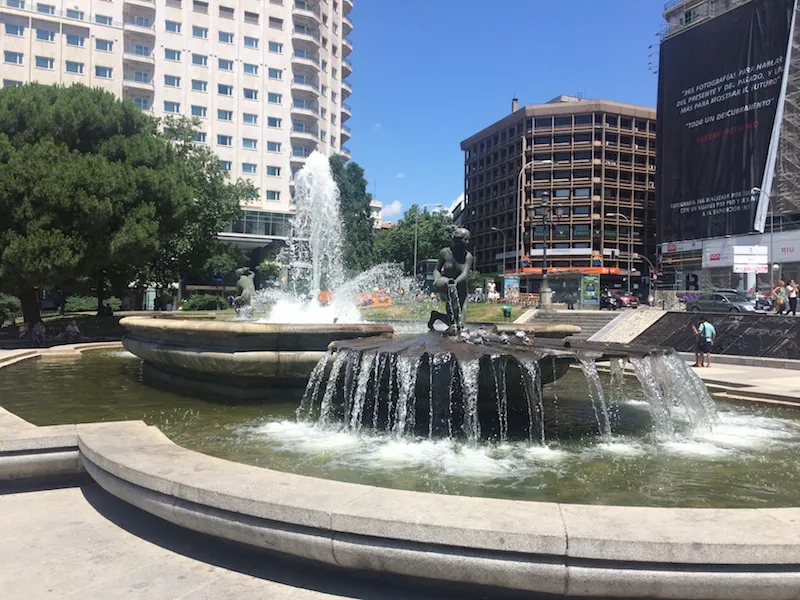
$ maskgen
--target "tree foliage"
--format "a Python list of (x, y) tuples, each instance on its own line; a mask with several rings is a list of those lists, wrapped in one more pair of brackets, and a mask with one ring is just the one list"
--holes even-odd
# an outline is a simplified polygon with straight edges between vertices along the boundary
[(375, 237), (375, 253), (377, 261), (403, 263), (405, 272), (411, 273), (413, 269), (415, 228), (418, 224), (417, 243), (417, 251), (418, 261), (437, 258), (440, 250), (450, 245), (453, 228), (451, 216), (442, 212), (430, 212), (426, 209), (422, 209), (416, 204), (410, 207), (396, 225), (388, 229), (381, 230)]
[(263, 260), (255, 269), (267, 280), (277, 280), (281, 275), (281, 268), (279, 264), (273, 261)]
[(98, 303), (102, 298), (106, 281), (129, 282), (138, 276), (149, 282), (174, 282), (182, 268), (205, 261), (216, 249), (216, 233), (238, 210), (238, 199), (251, 193), (243, 183), (230, 184), (207, 149), (191, 144), (190, 122), (175, 123), (169, 137), (159, 132), (159, 122), (108, 92), (79, 85), (63, 87), (32, 84), (19, 87), (8, 86), (0, 92), (0, 288), (21, 298), (26, 321), (39, 319), (36, 287), (56, 289), (83, 277), (97, 282)]
[(334, 179), (339, 189), (341, 211), (344, 224), (344, 258), (346, 267), (352, 271), (361, 271), (371, 266), (374, 261), (374, 254), (373, 245), (374, 241), (373, 226), (370, 204), (372, 197), (367, 191), (367, 182), (364, 177), (364, 169), (352, 161), (345, 164), (344, 158), (339, 155), (334, 155), (329, 160)]

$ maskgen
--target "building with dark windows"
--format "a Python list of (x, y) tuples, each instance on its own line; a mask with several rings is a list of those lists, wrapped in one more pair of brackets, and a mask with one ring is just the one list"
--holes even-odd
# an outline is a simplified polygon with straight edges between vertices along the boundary
[[(471, 231), (476, 268), (487, 275), (504, 271), (509, 278), (519, 275), (520, 291), (537, 293), (542, 276), (544, 248), (547, 241), (548, 270), (557, 299), (560, 280), (571, 280), (575, 291), (582, 275), (599, 275), (602, 286), (623, 288), (632, 274), (631, 289), (644, 294), (649, 283), (649, 270), (642, 256), (653, 262), (656, 251), (655, 225), (656, 113), (655, 109), (609, 101), (560, 96), (544, 104), (519, 107), (514, 100), (511, 114), (460, 143), (465, 155), (463, 225)], [(542, 200), (547, 197), (556, 210), (548, 231), (542, 219)], [(529, 205), (536, 212), (528, 220)]]

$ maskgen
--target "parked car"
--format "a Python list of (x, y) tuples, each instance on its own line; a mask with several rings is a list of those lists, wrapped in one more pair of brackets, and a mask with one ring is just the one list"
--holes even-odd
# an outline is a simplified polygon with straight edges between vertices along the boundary
[(700, 295), (695, 300), (686, 302), (686, 310), (693, 312), (727, 312), (731, 313), (748, 312), (756, 312), (755, 302), (735, 293), (723, 292), (715, 292), (713, 293)]
[(732, 289), (715, 289), (712, 293), (733, 294), (740, 296), (753, 303), (756, 309), (762, 311), (770, 311), (772, 308), (772, 301), (769, 293), (765, 294), (759, 294), (759, 295)]
[(638, 308), (640, 303), (638, 298), (634, 295), (630, 293), (620, 290), (610, 290), (610, 294), (615, 298), (616, 298), (622, 308)]

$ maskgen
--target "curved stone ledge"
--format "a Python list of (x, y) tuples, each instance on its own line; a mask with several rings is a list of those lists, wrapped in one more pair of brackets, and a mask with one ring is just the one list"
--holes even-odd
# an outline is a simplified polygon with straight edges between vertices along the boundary
[(448, 496), (393, 490), (312, 478), (229, 462), (178, 447), (156, 429), (139, 422), (78, 425), (79, 448), (86, 470), (109, 492), (162, 518), (191, 529), (267, 549), (352, 569), (535, 592), (581, 596), (771, 600), (800, 598), (800, 509), (668, 509), (571, 505)]

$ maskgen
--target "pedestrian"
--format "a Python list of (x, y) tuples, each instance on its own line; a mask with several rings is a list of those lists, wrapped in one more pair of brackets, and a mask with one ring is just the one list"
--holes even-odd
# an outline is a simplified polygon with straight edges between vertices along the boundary
[(788, 306), (787, 313), (791, 312), (793, 316), (797, 316), (796, 315), (798, 300), (798, 286), (795, 280), (790, 280), (788, 286), (787, 284), (786, 289), (788, 300)]
[[(698, 326), (700, 358), (700, 366), (710, 367), (710, 358), (713, 345), (716, 341), (717, 334), (714, 326), (703, 317), (701, 317), (699, 326)], [(703, 365), (703, 355), (705, 355), (705, 365)]]
[(700, 348), (700, 331), (699, 329), (701, 321), (696, 322), (698, 323), (692, 323), (691, 327), (694, 335), (694, 348), (695, 362), (694, 367), (702, 367)]
[(784, 280), (779, 280), (777, 286), (772, 291), (772, 293), (775, 297), (776, 314), (781, 315), (786, 310), (788, 310), (786, 287)]

